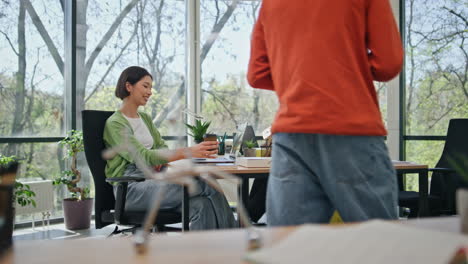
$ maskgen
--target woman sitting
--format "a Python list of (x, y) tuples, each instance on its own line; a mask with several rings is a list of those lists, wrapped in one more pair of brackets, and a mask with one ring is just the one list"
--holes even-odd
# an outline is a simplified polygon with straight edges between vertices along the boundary
[[(120, 75), (115, 92), (115, 95), (123, 101), (122, 107), (107, 120), (104, 131), (104, 141), (107, 147), (111, 147), (121, 144), (123, 140), (122, 131), (129, 131), (129, 141), (137, 150), (142, 159), (150, 166), (156, 167), (169, 162), (189, 157), (201, 157), (205, 158), (217, 153), (217, 141), (207, 141), (191, 147), (176, 149), (171, 157), (165, 160), (158, 156), (156, 150), (167, 147), (160, 134), (152, 122), (151, 118), (148, 114), (138, 111), (138, 107), (146, 105), (152, 93), (153, 76), (145, 69), (134, 65), (124, 70)], [(197, 180), (198, 189), (190, 198), (190, 208), (189, 213), (191, 230), (196, 230), (222, 228), (230, 228), (236, 226), (233, 214), (223, 194), (218, 192), (202, 181)], [(157, 192), (161, 190), (162, 184), (154, 180), (148, 180), (141, 182), (129, 182), (126, 199), (126, 209), (133, 210), (146, 210)], [(107, 161), (105, 172), (107, 177), (144, 177), (143, 173), (137, 168), (131, 156), (127, 153), (121, 153), (112, 159)], [(173, 209), (180, 212), (181, 208), (183, 190), (180, 185), (171, 184), (166, 186), (166, 194), (161, 204), (161, 209)], [(118, 187), (114, 187), (115, 194)]]

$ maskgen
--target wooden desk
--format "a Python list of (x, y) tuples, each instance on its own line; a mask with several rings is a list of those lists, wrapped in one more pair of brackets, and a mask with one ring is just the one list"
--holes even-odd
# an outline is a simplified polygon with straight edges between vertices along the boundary
[[(406, 161), (392, 161), (394, 167), (398, 176), (409, 173), (418, 173), (419, 189), (419, 215), (420, 217), (429, 215), (428, 199), (428, 167), (429, 166)], [(241, 182), (238, 188), (238, 194), (242, 203), (244, 204), (245, 208), (248, 208), (249, 192), (249, 179), (256, 178), (267, 178), (269, 175), (269, 168), (250, 168), (234, 165), (227, 165), (224, 163), (222, 164), (202, 165), (205, 166), (216, 166), (221, 170), (232, 174), (241, 178)], [(189, 230), (189, 202), (187, 190), (185, 188), (182, 206), (182, 221), (184, 230)]]
[[(246, 249), (245, 229), (198, 232), (191, 232), (173, 236), (161, 234), (153, 235), (150, 241), (148, 253), (144, 255), (137, 255), (134, 250), (132, 237), (101, 239), (58, 240), (36, 241), (17, 241), (12, 251), (4, 259), (0, 259), (1, 263), (9, 264), (14, 263), (67, 263), (71, 264), (94, 263), (241, 263)], [(458, 217), (448, 217), (446, 218), (428, 218), (415, 221), (403, 221), (402, 223), (432, 230), (447, 232), (446, 228), (451, 225), (460, 226)], [(261, 229), (264, 245), (268, 246), (283, 239), (298, 227), (284, 227), (282, 228), (265, 228)]]
[[(395, 168), (400, 182), (402, 182), (403, 174), (414, 173), (418, 173), (419, 197), (419, 206), (418, 217), (422, 217), (429, 216), (428, 193), (428, 165), (417, 164), (412, 162), (402, 161), (392, 161)], [(402, 185), (398, 187), (403, 187)]]

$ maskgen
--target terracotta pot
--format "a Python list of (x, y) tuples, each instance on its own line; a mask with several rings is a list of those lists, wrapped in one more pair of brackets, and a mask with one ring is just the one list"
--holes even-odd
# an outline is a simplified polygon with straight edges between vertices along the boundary
[(91, 198), (85, 199), (81, 201), (76, 199), (69, 199), (63, 199), (63, 205), (64, 217), (66, 228), (70, 230), (87, 229), (90, 227), (91, 216), (93, 205), (93, 199)]

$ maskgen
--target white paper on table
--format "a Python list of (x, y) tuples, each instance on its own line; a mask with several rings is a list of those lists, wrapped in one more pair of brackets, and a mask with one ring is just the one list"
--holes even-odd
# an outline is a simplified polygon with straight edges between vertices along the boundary
[(343, 227), (336, 227), (313, 225), (305, 225), (299, 228), (283, 240), (269, 248), (265, 248), (246, 254), (245, 259), (254, 263), (319, 263), (323, 264), (332, 263), (352, 263), (361, 264), (370, 263), (374, 264), (397, 263), (423, 263), (427, 264), (434, 263), (448, 263), (459, 247), (468, 244), (468, 237), (460, 234), (442, 232), (406, 226), (401, 224), (382, 221), (370, 221), (365, 223)]

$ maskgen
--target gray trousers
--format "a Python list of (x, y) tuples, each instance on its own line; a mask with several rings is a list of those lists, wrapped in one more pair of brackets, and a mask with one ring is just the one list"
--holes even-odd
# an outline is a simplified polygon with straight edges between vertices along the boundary
[(272, 166), (268, 182), (267, 197), (267, 219), (268, 225), (276, 226), (285, 225), (294, 225), (306, 223), (321, 223), (328, 222), (335, 209), (339, 212), (344, 221), (362, 221), (374, 218), (387, 219), (395, 219), (397, 215), (397, 189), (396, 174), (390, 159), (383, 137), (375, 136), (350, 136), (311, 134), (276, 133), (273, 138)]
[[(225, 196), (214, 189), (204, 182), (197, 180), (197, 191), (189, 197), (190, 210), (189, 208), (190, 230), (201, 230), (223, 228), (231, 228), (237, 226), (234, 217)], [(141, 182), (135, 182), (129, 183), (126, 199), (126, 210), (147, 210), (162, 185), (158, 182), (153, 180), (148, 180)], [(180, 185), (168, 184), (166, 187), (165, 196), (161, 204), (161, 209), (173, 209), (177, 212), (181, 212), (181, 208), (183, 193), (183, 189)], [(124, 172), (124, 176), (129, 177), (144, 177), (143, 173), (133, 164), (129, 164)], [(114, 195), (118, 189), (114, 186)]]

